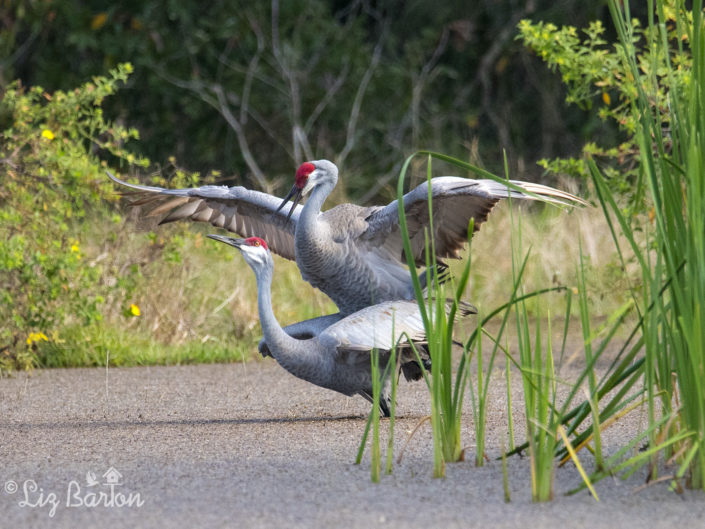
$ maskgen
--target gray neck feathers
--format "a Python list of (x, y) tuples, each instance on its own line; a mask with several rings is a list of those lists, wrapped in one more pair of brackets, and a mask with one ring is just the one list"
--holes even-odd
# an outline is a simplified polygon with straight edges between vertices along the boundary
[(305, 340), (300, 340), (293, 338), (284, 332), (277, 320), (273, 312), (271, 296), (271, 288), (273, 272), (273, 266), (270, 262), (268, 266), (261, 268), (256, 275), (258, 288), (258, 310), (264, 338), (273, 356), (281, 366), (296, 376), (300, 376), (301, 371), (306, 369), (307, 364), (312, 360), (311, 356), (315, 348)]
[[(304, 260), (303, 268), (307, 270), (312, 264), (327, 255), (327, 247), (330, 243), (327, 224), (318, 219), (324, 202), (334, 187), (336, 182), (322, 184), (315, 188), (304, 206), (297, 224), (295, 236), (297, 257), (297, 263), (300, 256), (306, 255), (310, 258)], [(311, 281), (311, 277), (306, 277), (305, 270), (301, 269), (305, 279)], [(318, 264), (323, 265), (322, 261)]]

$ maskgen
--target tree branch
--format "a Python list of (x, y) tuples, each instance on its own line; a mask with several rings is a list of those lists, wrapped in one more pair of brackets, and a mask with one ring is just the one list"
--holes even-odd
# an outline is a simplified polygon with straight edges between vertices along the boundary
[(348, 123), (345, 146), (336, 158), (336, 163), (340, 169), (344, 164), (345, 160), (354, 147), (356, 139), (357, 124), (363, 98), (373, 74), (381, 58), (383, 46), (389, 26), (385, 20), (377, 43), (374, 49), (370, 63), (361, 80), (353, 102)]
[(448, 26), (444, 26), (440, 39), (432, 55), (422, 68), (412, 89), (411, 110), (412, 143), (414, 147), (418, 147), (419, 139), (420, 119), (420, 107), (423, 91), (429, 83), (432, 72), (442, 54), (445, 50), (447, 45), (449, 34)]
[(250, 150), (244, 130), (238, 119), (234, 116), (226, 99), (222, 87), (218, 84), (213, 84), (210, 89), (216, 94), (218, 104), (217, 108), (236, 134), (237, 140), (243, 157), (253, 175), (263, 189), (270, 191), (270, 186), (262, 171), (259, 167)]
[(347, 77), (349, 69), (349, 62), (346, 60), (342, 70), (319, 103), (318, 103), (305, 123), (304, 129), (308, 135), (315, 122), (328, 104), (333, 98), (344, 82)]
[(254, 76), (258, 66), (260, 58), (265, 47), (265, 40), (261, 30), (255, 20), (248, 14), (247, 16), (251, 27), (257, 39), (257, 51), (249, 61), (242, 93), (242, 103), (240, 107), (240, 122), (244, 125), (247, 120), (249, 97)]

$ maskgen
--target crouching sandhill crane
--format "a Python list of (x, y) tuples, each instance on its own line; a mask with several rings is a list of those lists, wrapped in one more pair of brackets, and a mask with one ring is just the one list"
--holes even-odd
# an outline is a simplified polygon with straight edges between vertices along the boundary
[[(240, 250), (245, 260), (255, 273), (258, 290), (258, 311), (264, 338), (275, 360), (292, 375), (312, 383), (350, 396), (357, 393), (372, 402), (371, 352), (376, 349), (379, 353), (380, 366), (386, 366), (392, 349), (396, 345), (401, 369), (407, 380), (418, 380), (423, 375), (412, 348), (413, 341), (426, 368), (430, 368), (430, 358), (424, 346), (425, 336), (423, 321), (416, 301), (405, 300), (385, 302), (364, 308), (321, 329), (308, 339), (297, 339), (284, 332), (273, 313), (271, 291), (274, 264), (266, 242), (258, 237), (238, 239), (217, 235), (207, 235), (212, 239), (226, 243)], [(388, 380), (384, 383), (380, 399), (380, 407), (385, 416), (390, 416), (390, 398)], [(474, 308), (463, 303), (459, 308), (459, 313), (463, 316), (474, 312)]]
[[(362, 207), (352, 204), (342, 204), (321, 213), (322, 205), (337, 183), (338, 169), (331, 161), (320, 160), (302, 164), (297, 171), (294, 186), (283, 202), (270, 195), (240, 187), (211, 186), (175, 190), (129, 184), (109, 175), (117, 183), (137, 190), (135, 205), (157, 204), (151, 215), (165, 215), (161, 223), (184, 219), (207, 222), (245, 237), (260, 235), (268, 241), (272, 252), (296, 261), (303, 278), (332, 298), (343, 317), (379, 302), (414, 298), (412, 283), (403, 252), (396, 200), (385, 206)], [(441, 267), (445, 267), (442, 258), (458, 258), (467, 241), (469, 220), (474, 219), (475, 232), (487, 218), (491, 209), (501, 198), (534, 199), (563, 204), (586, 204), (582, 200), (568, 193), (542, 185), (511, 180), (522, 192), (495, 181), (447, 176), (432, 178), (433, 222), (436, 255)], [(428, 186), (426, 181), (402, 197), (414, 259), (418, 267), (425, 264), (425, 228), (429, 227)], [(310, 191), (311, 195), (304, 207), (297, 202)], [(298, 331), (306, 333), (308, 322), (300, 322)], [(285, 206), (290, 197), (296, 198), (286, 212)]]

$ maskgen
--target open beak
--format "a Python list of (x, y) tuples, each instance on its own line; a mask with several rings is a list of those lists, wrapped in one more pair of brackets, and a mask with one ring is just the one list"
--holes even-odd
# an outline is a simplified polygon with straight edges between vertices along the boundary
[(303, 190), (296, 185), (294, 185), (288, 194), (277, 209), (275, 213), (279, 212), (289, 200), (293, 197), (295, 197), (292, 205), (287, 216), (287, 221), (289, 220), (294, 210), (303, 196)]
[(207, 237), (217, 241), (219, 241), (232, 246), (236, 248), (240, 249), (244, 242), (244, 239), (234, 238), (213, 234), (208, 234)]

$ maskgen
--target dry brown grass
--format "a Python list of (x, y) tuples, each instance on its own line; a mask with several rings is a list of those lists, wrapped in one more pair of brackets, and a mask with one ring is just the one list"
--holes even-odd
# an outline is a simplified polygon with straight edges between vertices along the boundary
[[(235, 249), (205, 238), (204, 234), (217, 231), (208, 226), (185, 223), (158, 227), (152, 226), (155, 236), (150, 238), (148, 229), (135, 229), (135, 224), (128, 219), (116, 232), (116, 238), (111, 242), (105, 233), (93, 239), (102, 242), (86, 250), (93, 257), (88, 263), (102, 267), (103, 282), (116, 283), (136, 266), (139, 270), (134, 290), (116, 289), (104, 304), (105, 325), (125, 327), (166, 344), (181, 344), (192, 341), (255, 339), (260, 333), (257, 311), (257, 291), (254, 275)], [(276, 274), (272, 294), (277, 317), (283, 325), (334, 311), (334, 305), (321, 293), (302, 280), (295, 263), (275, 257)], [(140, 316), (125, 318), (124, 312), (132, 302), (140, 308)]]
[[(184, 223), (158, 227), (151, 224), (137, 226), (133, 215), (120, 226), (100, 227), (93, 240), (100, 242), (87, 249), (89, 264), (102, 267), (103, 281), (117, 282), (136, 266), (139, 271), (134, 291), (130, 293), (120, 288), (105, 303), (103, 325), (138, 334), (167, 345), (247, 343), (246, 348), (254, 353), (254, 343), (261, 335), (257, 313), (256, 285), (253, 273), (235, 250), (204, 237), (215, 230), (209, 226)], [(531, 261), (526, 273), (527, 289), (563, 284), (572, 287), (575, 283), (580, 239), (589, 264), (588, 274), (594, 305), (592, 315), (607, 315), (624, 301), (626, 276), (618, 267), (609, 232), (601, 213), (597, 208), (562, 210), (540, 206), (527, 207), (514, 202), (515, 221), (521, 222), (524, 248), (531, 248)], [(505, 302), (512, 289), (510, 204), (501, 202), (473, 240), (471, 278), (466, 298), (486, 312)], [(302, 280), (294, 262), (275, 257), (275, 278), (273, 286), (273, 301), (277, 318), (284, 325), (336, 311), (335, 306), (327, 297)], [(125, 317), (124, 312), (131, 302), (139, 305), (141, 313), (138, 318)], [(455, 262), (451, 265), (457, 270), (462, 262)]]
[[(606, 221), (600, 209), (596, 207), (578, 208), (565, 210), (541, 205), (530, 205), (514, 202), (514, 222), (521, 225), (524, 252), (530, 249), (530, 257), (525, 276), (526, 289), (530, 290), (559, 285), (573, 287), (576, 283), (576, 272), (580, 257), (580, 244), (588, 267), (587, 274), (594, 316), (607, 315), (623, 303), (627, 295), (627, 274), (621, 269)], [(510, 205), (503, 200), (493, 211), (488, 220), (474, 237), (472, 245), (472, 270), (467, 296), (475, 303), (484, 305), (486, 309), (490, 309), (506, 301), (511, 293), (512, 283), (511, 235), (512, 225)]]

